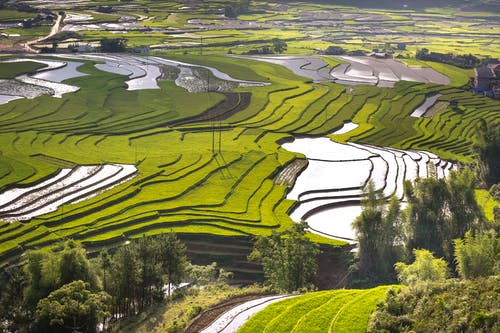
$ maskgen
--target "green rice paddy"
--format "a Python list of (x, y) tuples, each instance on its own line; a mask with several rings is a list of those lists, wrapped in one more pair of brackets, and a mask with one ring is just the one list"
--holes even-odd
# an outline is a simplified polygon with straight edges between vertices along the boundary
[(270, 305), (250, 318), (238, 331), (238, 333), (263, 332), (302, 332), (306, 333), (321, 332), (365, 332), (369, 315), (376, 309), (377, 303), (384, 299), (389, 286), (381, 286), (371, 289), (364, 290), (354, 289), (321, 291), (290, 298)]
[[(285, 199), (288, 186), (275, 184), (274, 180), (279, 171), (299, 156), (280, 148), (279, 141), (296, 136), (328, 136), (340, 142), (351, 141), (405, 149), (431, 150), (442, 158), (471, 162), (475, 130), (479, 121), (499, 122), (499, 102), (459, 89), (470, 80), (472, 72), (447, 65), (405, 59), (410, 65), (429, 66), (450, 77), (452, 83), (448, 86), (401, 81), (392, 89), (363, 85), (349, 89), (333, 82), (314, 83), (280, 66), (254, 60), (223, 56), (230, 49), (236, 53), (270, 44), (275, 37), (288, 41), (288, 54), (311, 54), (336, 44), (348, 50), (370, 50), (388, 43), (407, 42), (407, 49), (399, 53), (410, 57), (421, 44), (434, 51), (467, 53), (480, 44), (482, 55), (498, 56), (495, 28), (478, 33), (475, 24), (491, 24), (494, 17), (452, 11), (463, 18), (452, 26), (441, 19), (448, 14), (431, 11), (364, 10), (309, 3), (302, 6), (290, 5), (287, 9), (261, 2), (254, 3), (263, 12), (241, 15), (238, 22), (244, 25), (253, 22), (263, 26), (248, 28), (235, 27), (220, 19), (220, 3), (209, 1), (201, 8), (182, 9), (178, 3), (138, 1), (136, 7), (120, 7), (120, 2), (111, 3), (117, 10), (111, 15), (94, 13), (86, 9), (80, 12), (94, 15), (91, 23), (114, 22), (120, 14), (136, 17), (142, 25), (159, 29), (146, 32), (127, 31), (120, 35), (128, 40), (129, 46), (159, 44), (152, 53), (176, 60), (214, 67), (238, 79), (271, 83), (261, 87), (240, 87), (235, 92), (251, 94), (250, 104), (225, 120), (174, 125), (180, 120), (198, 115), (222, 103), (228, 97), (218, 92), (190, 93), (168, 81), (159, 82), (160, 89), (127, 91), (124, 76), (98, 71), (89, 60), (79, 70), (90, 75), (64, 81), (79, 87), (80, 91), (57, 98), (44, 96), (31, 100), (19, 99), (0, 106), (0, 191), (16, 186), (35, 184), (57, 173), (60, 169), (78, 165), (116, 163), (137, 165), (138, 173), (134, 178), (88, 200), (62, 206), (56, 211), (22, 222), (0, 222), (0, 259), (6, 262), (30, 248), (46, 246), (64, 238), (76, 238), (91, 247), (119, 243), (128, 238), (171, 231), (187, 234), (211, 234), (229, 236), (269, 235), (273, 230), (282, 230), (293, 223), (287, 213), (295, 202)], [(415, 118), (408, 116), (428, 95), (440, 93), (442, 105), (452, 100), (458, 101), (458, 107), (446, 107), (431, 118)], [(0, 78), (9, 78), (39, 68), (39, 63), (0, 64)], [(7, 33), (21, 33), (22, 37), (12, 37), (16, 43), (47, 33), (50, 27), (46, 25), (32, 29), (8, 28)], [(83, 42), (95, 42), (104, 37), (116, 37), (112, 32), (84, 30), (80, 32)], [(330, 135), (348, 121), (354, 121), (360, 127), (341, 135)], [(324, 15), (324, 25), (313, 27), (307, 19), (308, 12)], [(192, 31), (193, 20), (204, 20), (212, 27), (203, 31)], [(343, 242), (310, 235), (315, 241), (341, 246)], [(389, 30), (390, 34), (373, 31), (365, 37), (358, 32), (373, 27)], [(335, 24), (329, 24), (330, 15), (348, 15)], [(334, 58), (324, 57), (330, 68), (342, 63)], [(3, 20), (8, 21), (17, 14), (2, 10)], [(172, 29), (187, 29), (181, 34), (171, 34)]]
[[(98, 71), (88, 62), (78, 69), (91, 75), (68, 80), (67, 83), (79, 86), (82, 90), (59, 99), (45, 96), (32, 100), (17, 100), (0, 106), (0, 138), (2, 149), (0, 157), (1, 188), (6, 189), (15, 184), (27, 185), (49, 177), (61, 168), (60, 161), (76, 164), (99, 164), (112, 163), (135, 164), (139, 171), (135, 178), (88, 200), (60, 207), (57, 211), (17, 224), (3, 223), (0, 227), (0, 253), (5, 259), (28, 248), (49, 244), (61, 238), (73, 237), (89, 245), (119, 242), (125, 238), (170, 231), (185, 233), (207, 233), (230, 236), (268, 235), (274, 230), (281, 230), (293, 223), (287, 214), (293, 202), (285, 199), (286, 186), (273, 184), (274, 175), (297, 156), (280, 148), (277, 141), (296, 135), (328, 135), (348, 120), (360, 124), (359, 129), (333, 138), (393, 147), (430, 150), (445, 158), (469, 161), (474, 130), (478, 120), (498, 121), (499, 102), (447, 86), (402, 82), (393, 89), (357, 85), (349, 94), (342, 85), (330, 83), (315, 84), (295, 75), (283, 67), (253, 60), (219, 57), (189, 56), (184, 61), (214, 66), (240, 79), (263, 80), (273, 83), (269, 86), (237, 89), (252, 93), (250, 106), (223, 121), (172, 126), (173, 121), (198, 114), (221, 102), (226, 97), (216, 92), (191, 94), (169, 82), (161, 82), (159, 90), (126, 91), (123, 76)], [(442, 101), (458, 99), (461, 112), (448, 108), (431, 118), (413, 118), (408, 115), (423, 101), (425, 94), (440, 92)], [(343, 243), (314, 236), (317, 241), (338, 245)]]

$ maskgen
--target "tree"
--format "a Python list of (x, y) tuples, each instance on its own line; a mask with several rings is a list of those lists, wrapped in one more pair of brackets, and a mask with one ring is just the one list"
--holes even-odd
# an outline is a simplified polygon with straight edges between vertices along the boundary
[(26, 276), (21, 267), (13, 267), (8, 269), (4, 269), (0, 274), (0, 322), (1, 320), (0, 329), (1, 332), (16, 332), (23, 331), (23, 329), (29, 321), (26, 311), (24, 311), (24, 292), (26, 285)]
[(475, 190), (477, 186), (477, 179), (472, 171), (467, 168), (460, 172), (451, 171), (446, 182), (450, 200), (448, 204), (448, 208), (450, 216), (446, 237), (445, 252), (450, 258), (452, 251), (452, 241), (456, 238), (462, 238), (465, 234), (468, 231), (480, 228), (482, 223), (485, 219), (484, 214), (482, 209), (476, 201)]
[(415, 186), (409, 181), (405, 181), (405, 196), (408, 201), (406, 212), (408, 231), (408, 237), (407, 248), (409, 253), (416, 248), (420, 248), (427, 249), (439, 256), (443, 256), (444, 252), (442, 247), (445, 230), (447, 214), (443, 209), (444, 205), (449, 202), (448, 195), (446, 188), (445, 179), (426, 178), (424, 179), (416, 179)]
[(108, 291), (108, 279), (109, 273), (111, 268), (112, 258), (107, 249), (103, 249), (99, 254), (98, 261), (102, 276), (102, 281), (103, 289), (104, 291)]
[(417, 50), (416, 54), (416, 58), (418, 59), (422, 59), (423, 60), (427, 59), (429, 54), (429, 50), (427, 48), (423, 48), (418, 50)]
[(228, 18), (236, 18), (238, 14), (236, 9), (231, 5), (226, 5), (224, 8), (224, 16)]
[(137, 252), (139, 280), (138, 295), (139, 311), (143, 311), (145, 307), (150, 306), (155, 298), (162, 298), (162, 281), (161, 277), (160, 266), (157, 240), (153, 238), (147, 238), (144, 236), (134, 244)]
[(126, 46), (127, 40), (123, 38), (115, 38), (109, 39), (105, 37), (105, 38), (101, 39), (100, 42), (101, 50), (104, 52), (123, 52), (126, 50)]
[(227, 272), (222, 268), (218, 269), (216, 264), (218, 263), (214, 262), (209, 265), (197, 265), (189, 264), (187, 267), (187, 275), (193, 284), (200, 286), (205, 286), (220, 283), (225, 284), (228, 279), (232, 278), (233, 274), (232, 272)]
[(358, 268), (361, 273), (374, 275), (377, 278), (389, 278), (393, 270), (393, 266), (396, 261), (401, 259), (402, 228), (401, 224), (400, 207), (399, 201), (395, 198), (392, 198), (387, 209), (381, 190), (376, 192), (374, 184), (371, 180), (363, 190), (362, 211), (361, 215), (357, 217), (353, 224), (358, 242), (358, 255), (359, 259)]
[(160, 265), (161, 272), (165, 278), (165, 281), (168, 287), (168, 295), (170, 295), (170, 291), (171, 285), (180, 283), (185, 275), (188, 262), (185, 245), (179, 241), (175, 234), (171, 232), (167, 234), (162, 234), (158, 236)]
[(464, 239), (457, 239), (454, 241), (455, 245), (455, 256), (460, 276), (465, 279), (471, 279), (481, 277), (485, 277), (500, 273), (500, 242), (492, 230), (483, 234), (479, 234), (474, 235), (470, 232), (467, 232)]
[(386, 296), (386, 300), (378, 305), (376, 310), (371, 316), (367, 328), (367, 332), (462, 332), (500, 332), (500, 319), (498, 297), (498, 287), (500, 283), (500, 276), (492, 276), (492, 277), (469, 280), (450, 279), (440, 282), (427, 283), (419, 288), (396, 288), (389, 291)]
[(275, 52), (280, 54), (281, 53), (287, 50), (287, 43), (284, 41), (278, 38), (274, 38), (273, 40), (272, 38), (273, 49)]
[(126, 244), (118, 249), (113, 256), (111, 268), (111, 274), (113, 277), (112, 284), (110, 288), (110, 291), (113, 297), (113, 301), (114, 305), (113, 314), (119, 314), (126, 317), (137, 313), (137, 304), (135, 301), (137, 297), (137, 291), (139, 287), (140, 276), (139, 275), (139, 268), (137, 252), (132, 244)]
[(63, 332), (97, 332), (97, 324), (110, 315), (108, 311), (111, 297), (105, 292), (92, 293), (89, 289), (89, 284), (79, 280), (64, 285), (58, 289), (52, 292), (45, 298), (39, 301), (36, 311), (36, 327), (38, 331)]
[(49, 293), (74, 280), (82, 280), (89, 283), (92, 290), (97, 290), (99, 284), (99, 280), (96, 274), (93, 270), (87, 258), (85, 249), (77, 242), (70, 240), (63, 243), (59, 244), (50, 251), (43, 250), (33, 251), (29, 251), (26, 256), (27, 262), (25, 269), (28, 283), (26, 289), (26, 304), (29, 309), (34, 310), (38, 301), (42, 298), (46, 297)]
[(444, 257), (451, 265), (453, 261), (453, 240), (464, 236), (467, 231), (479, 228), (484, 218), (482, 211), (476, 201), (474, 192), (476, 181), (471, 171), (467, 169), (460, 173), (451, 171), (448, 180), (431, 178), (415, 180), (414, 186), (409, 180), (405, 184), (405, 195), (408, 201), (408, 205), (405, 212), (408, 235), (407, 249), (409, 253), (412, 249), (419, 248), (427, 249), (439, 256)]
[(480, 123), (476, 138), (476, 143), (473, 148), (477, 158), (477, 163), (476, 168), (478, 176), (483, 185), (489, 188), (492, 185), (500, 182), (500, 125), (496, 124), (492, 124), (488, 125), (483, 119)]
[(294, 224), (290, 229), (280, 232), (274, 232), (271, 236), (267, 237), (261, 236), (257, 238), (252, 251), (248, 258), (252, 261), (260, 263), (263, 267), (265, 277), (267, 281), (274, 289), (289, 292), (295, 291), (306, 287), (316, 272), (317, 268), (317, 256), (319, 252), (318, 245), (313, 243), (307, 239), (306, 234), (307, 223), (303, 222), (298, 224)]
[(59, 286), (78, 280), (82, 280), (89, 283), (91, 289), (95, 291), (98, 287), (98, 280), (96, 274), (92, 270), (90, 263), (87, 258), (85, 249), (79, 244), (71, 240), (64, 243), (63, 247), (58, 254), (59, 260), (59, 279), (58, 284)]
[(395, 269), (398, 275), (398, 280), (403, 284), (411, 286), (415, 286), (418, 282), (427, 281), (434, 281), (445, 280), (447, 273), (447, 263), (441, 258), (438, 259), (434, 257), (430, 251), (423, 249), (420, 250), (416, 249), (414, 250), (415, 260), (413, 263), (408, 265), (401, 262), (395, 263)]
[(230, 4), (225, 6), (224, 9), (224, 16), (228, 17), (229, 18), (235, 18), (240, 14), (248, 13), (250, 5), (250, 0), (240, 0), (235, 4)]
[(345, 54), (346, 51), (343, 48), (339, 46), (328, 46), (326, 50), (325, 49), (325, 54), (330, 55), (341, 55)]

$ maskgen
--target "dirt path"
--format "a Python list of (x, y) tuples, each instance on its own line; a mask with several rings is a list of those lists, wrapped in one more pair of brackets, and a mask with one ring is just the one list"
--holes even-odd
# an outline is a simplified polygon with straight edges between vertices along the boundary
[(40, 51), (32, 47), (32, 45), (34, 45), (47, 39), (53, 36), (59, 32), (60, 30), (60, 24), (62, 20), (62, 16), (58, 14), (57, 17), (56, 21), (52, 27), (51, 30), (49, 34), (43, 37), (38, 38), (38, 39), (26, 42), (24, 45), (26, 51), (35, 53), (39, 53)]
[(232, 333), (237, 331), (252, 315), (273, 303), (292, 296), (290, 295), (275, 295), (262, 297), (263, 295), (255, 297), (255, 296), (240, 298), (214, 308), (214, 312), (207, 311), (208, 318), (204, 318), (203, 323), (197, 323), (196, 329), (193, 324), (184, 331), (184, 333), (190, 332), (213, 333)]
[(246, 295), (238, 296), (231, 298), (209, 308), (203, 312), (196, 318), (190, 324), (182, 333), (198, 333), (205, 328), (209, 326), (218, 318), (223, 314), (233, 308), (246, 302), (261, 298), (265, 296), (261, 294), (252, 294)]

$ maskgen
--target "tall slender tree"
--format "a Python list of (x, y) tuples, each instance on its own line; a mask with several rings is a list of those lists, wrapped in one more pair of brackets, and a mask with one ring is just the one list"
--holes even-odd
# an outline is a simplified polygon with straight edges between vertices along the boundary
[(396, 261), (401, 259), (401, 251), (403, 236), (401, 221), (400, 206), (399, 202), (396, 198), (392, 198), (388, 207), (381, 191), (376, 191), (374, 183), (370, 181), (363, 190), (362, 212), (353, 223), (358, 242), (358, 255), (359, 261), (358, 266), (360, 273), (369, 274), (378, 279), (384, 279), (389, 278), (394, 274), (393, 269), (393, 265)]
[(482, 120), (477, 131), (476, 142), (474, 148), (477, 158), (477, 164), (476, 168), (480, 180), (484, 186), (489, 187), (500, 182), (500, 124), (489, 124)]

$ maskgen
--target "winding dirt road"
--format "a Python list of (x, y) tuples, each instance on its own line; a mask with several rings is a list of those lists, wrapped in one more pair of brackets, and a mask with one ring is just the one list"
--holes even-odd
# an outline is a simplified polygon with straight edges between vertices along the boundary
[(25, 48), (27, 52), (37, 53), (41, 52), (31, 46), (45, 40), (51, 37), (56, 34), (60, 31), (60, 24), (62, 20), (62, 16), (58, 14), (55, 22), (51, 29), (50, 33), (47, 35), (43, 37), (41, 37), (35, 40), (29, 41), (24, 44), (24, 48)]

